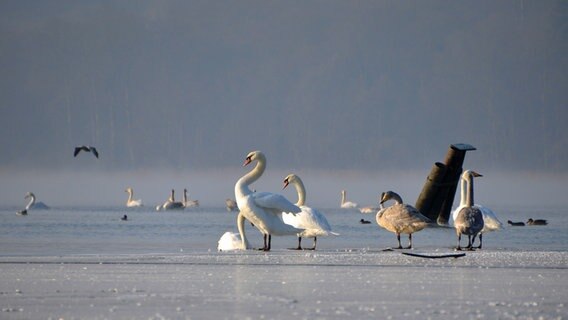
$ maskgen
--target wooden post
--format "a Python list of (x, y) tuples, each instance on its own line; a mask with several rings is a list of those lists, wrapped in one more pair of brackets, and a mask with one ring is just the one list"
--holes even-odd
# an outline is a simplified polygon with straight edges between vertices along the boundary
[(430, 174), (416, 203), (416, 207), (419, 211), (432, 220), (438, 222), (438, 224), (447, 224), (455, 196), (456, 191), (460, 176), (462, 172), (462, 167), (466, 152), (472, 150), (476, 150), (476, 148), (468, 144), (452, 144), (447, 153), (443, 164), (436, 163)]

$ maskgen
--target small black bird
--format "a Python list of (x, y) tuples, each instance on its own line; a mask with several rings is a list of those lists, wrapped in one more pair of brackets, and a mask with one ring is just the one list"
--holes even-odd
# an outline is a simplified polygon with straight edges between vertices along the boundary
[(123, 221), (127, 221), (128, 219), (127, 215), (125, 215), (120, 219)]
[(95, 147), (82, 145), (84, 146), (81, 146), (75, 147), (74, 152), (74, 157), (76, 157), (80, 151), (91, 152), (95, 155), (96, 158), (99, 158), (99, 156), (98, 152)]
[(370, 224), (371, 222), (367, 220), (361, 219), (360, 218), (360, 223), (363, 224)]

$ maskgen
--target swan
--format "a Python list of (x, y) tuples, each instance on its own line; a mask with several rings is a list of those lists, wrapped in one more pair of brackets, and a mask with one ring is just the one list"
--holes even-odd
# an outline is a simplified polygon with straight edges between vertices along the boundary
[(133, 189), (130, 187), (129, 187), (124, 191), (127, 192), (129, 194), (128, 198), (126, 202), (126, 206), (129, 207), (139, 207), (143, 206), (142, 201), (141, 199), (135, 200), (133, 198)]
[(358, 206), (358, 204), (350, 201), (346, 201), (346, 192), (347, 191), (343, 190), (341, 192), (341, 208), (357, 208)]
[(195, 207), (199, 207), (199, 201), (197, 200), (189, 200), (187, 194), (187, 189), (184, 188), (183, 204), (185, 208)]
[(230, 211), (234, 211), (238, 209), (236, 201), (230, 198), (227, 198), (225, 201), (227, 211), (232, 212)]
[(301, 243), (302, 237), (313, 238), (314, 242), (313, 247), (309, 250), (316, 250), (317, 236), (340, 235), (331, 231), (331, 227), (328, 222), (323, 213), (311, 207), (305, 206), (306, 193), (304, 185), (301, 179), (296, 174), (289, 174), (284, 180), (284, 189), (291, 183), (295, 186), (298, 196), (298, 200), (296, 204), (301, 210), (301, 212), (295, 215), (284, 211), (282, 217), (285, 223), (300, 229), (304, 229), (302, 232), (297, 234), (298, 238), (298, 245), (297, 250), (302, 250)]
[(219, 240), (218, 243), (218, 251), (226, 251), (241, 250), (245, 250), (251, 248), (246, 237), (244, 226), (245, 218), (240, 212), (237, 216), (237, 225), (239, 233), (229, 232), (225, 232)]
[(392, 191), (387, 191), (382, 194), (380, 204), (382, 205), (389, 200), (394, 200), (395, 204), (389, 207), (380, 209), (376, 216), (376, 220), (378, 225), (387, 230), (396, 234), (398, 242), (398, 246), (397, 249), (403, 249), (400, 239), (400, 234), (404, 233), (409, 235), (409, 246), (405, 249), (412, 249), (412, 233), (420, 231), (426, 227), (431, 223), (430, 219), (424, 216), (415, 208), (407, 204), (404, 204), (400, 195)]
[(94, 156), (98, 159), (99, 158), (99, 154), (96, 148), (95, 147), (82, 145), (83, 146), (79, 146), (75, 147), (74, 152), (74, 157), (76, 157), (79, 153), (80, 151), (91, 152), (92, 152)]
[(370, 214), (375, 213), (381, 209), (379, 207), (369, 206), (365, 206), (367, 207), (359, 208), (359, 211), (363, 214)]
[(477, 234), (481, 232), (484, 226), (484, 221), (482, 212), (480, 208), (474, 206), (474, 190), (473, 177), (481, 177), (481, 175), (473, 171), (467, 170), (463, 176), (467, 185), (467, 187), (465, 206), (460, 209), (454, 220), (454, 226), (458, 239), (456, 250), (461, 250), (460, 242), (462, 234), (468, 235), (468, 246), (465, 248), (472, 250), (473, 248), (473, 243)]
[(175, 200), (174, 193), (174, 189), (172, 189), (171, 192), (171, 194), (168, 200), (162, 205), (162, 209), (165, 210), (180, 210), (184, 209), (184, 206), (182, 202), (176, 202)]
[[(484, 226), (479, 234), (480, 244), (477, 248), (482, 249), (482, 235), (488, 232), (500, 230), (504, 228), (502, 222), (498, 219), (496, 214), (490, 209), (481, 205), (473, 203), (473, 206), (481, 210), (484, 222)], [(471, 170), (465, 170), (461, 176), (461, 195), (460, 204), (452, 213), (452, 222), (454, 222), (460, 210), (465, 206), (467, 195), (467, 176), (471, 175)], [(483, 176), (477, 173), (479, 175), (475, 177), (481, 177)]]
[(29, 192), (25, 195), (24, 199), (30, 198), (30, 200), (26, 207), (26, 210), (34, 209), (35, 210), (47, 210), (51, 208), (44, 203), (40, 201), (36, 202), (36, 197), (34, 193), (30, 192)]
[[(261, 250), (269, 251), (271, 246), (271, 235), (295, 235), (303, 230), (290, 226), (282, 221), (282, 212), (290, 212), (294, 214), (298, 213), (302, 210), (289, 201), (283, 196), (278, 194), (267, 192), (254, 192), (249, 189), (249, 185), (258, 180), (265, 170), (267, 161), (265, 155), (260, 151), (253, 151), (248, 154), (242, 166), (246, 166), (255, 161), (257, 162), (253, 170), (241, 177), (235, 184), (235, 196), (239, 210), (240, 208), (239, 218), (242, 216), (255, 225), (264, 236), (264, 246)], [(248, 248), (244, 245), (245, 239), (242, 239), (243, 243), (243, 247)], [(265, 240), (268, 236), (268, 242)]]

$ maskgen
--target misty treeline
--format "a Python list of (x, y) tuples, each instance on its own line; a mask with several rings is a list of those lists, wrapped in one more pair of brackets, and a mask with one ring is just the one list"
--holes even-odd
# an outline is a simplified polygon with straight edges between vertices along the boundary
[(288, 2), (139, 2), (131, 5), (82, 1), (64, 5), (60, 2), (39, 4), (35, 9), (13, 3), (0, 5), (0, 81), (0, 166), (29, 165), (60, 168), (70, 165), (72, 149), (76, 144), (96, 144), (104, 167), (111, 169), (166, 167), (198, 169), (239, 165), (248, 151), (261, 148), (268, 156), (270, 165), (288, 168), (357, 169), (429, 168), (433, 161), (442, 160), (449, 143), (464, 142), (478, 147), (475, 157), (481, 166), (497, 169), (560, 171), (568, 170), (567, 97), (567, 23), (568, 5), (562, 1), (525, 1), (471, 2), (438, 1), (299, 2), (292, 5)]

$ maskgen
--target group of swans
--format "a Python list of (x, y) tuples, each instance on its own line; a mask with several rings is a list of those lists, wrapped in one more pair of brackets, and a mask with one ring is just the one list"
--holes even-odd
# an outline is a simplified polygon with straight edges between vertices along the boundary
[(279, 236), (294, 235), (298, 237), (298, 249), (301, 249), (301, 237), (314, 237), (314, 249), (317, 242), (316, 237), (326, 235), (333, 234), (328, 222), (320, 212), (304, 205), (306, 194), (302, 181), (295, 175), (288, 175), (284, 181), (284, 187), (290, 184), (294, 185), (298, 193), (298, 203), (294, 204), (279, 194), (268, 192), (255, 192), (250, 190), (249, 186), (260, 178), (265, 171), (267, 161), (265, 155), (260, 151), (253, 151), (248, 154), (244, 161), (243, 166), (256, 162), (255, 167), (236, 182), (235, 187), (235, 196), (239, 212), (237, 219), (237, 226), (240, 236), (240, 246), (237, 234), (229, 232), (224, 234), (219, 241), (218, 249), (222, 251), (238, 249), (251, 249), (245, 234), (244, 223), (246, 219), (263, 234), (264, 244), (262, 250), (267, 251), (271, 250), (271, 235)]
[(182, 210), (186, 208), (199, 207), (199, 200), (189, 200), (187, 193), (188, 193), (187, 189), (184, 189), (183, 201), (175, 201), (175, 190), (172, 188), (169, 199), (161, 205), (158, 205), (156, 208), (157, 211), (164, 210)]
[(47, 210), (51, 208), (44, 203), (40, 201), (36, 203), (36, 198), (35, 194), (31, 192), (27, 192), (25, 196), (24, 195), (24, 199), (29, 199), (29, 201), (27, 205), (26, 205), (24, 209), (17, 212), (18, 215), (26, 215), (28, 214), (28, 210), (32, 209), (37, 210)]

